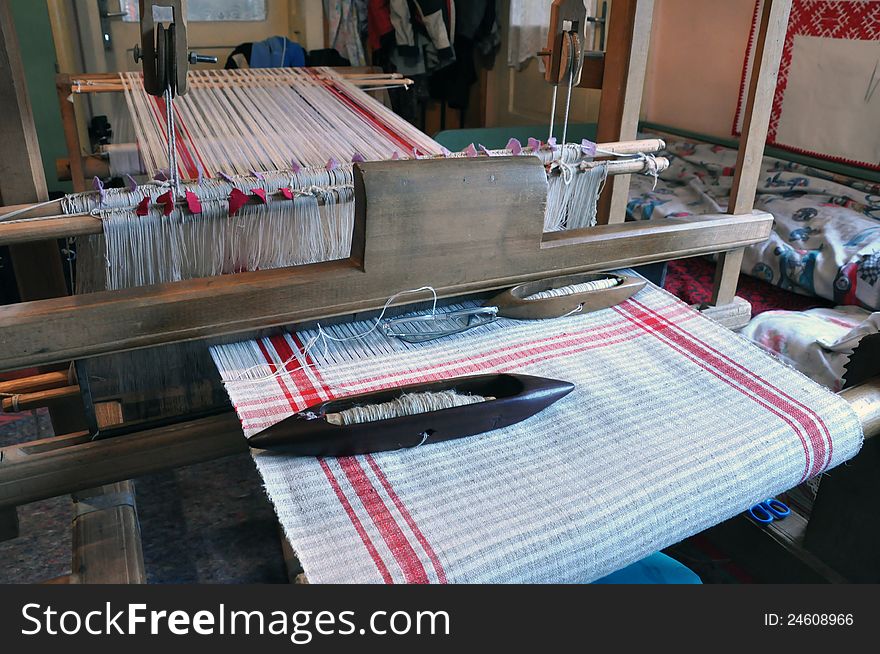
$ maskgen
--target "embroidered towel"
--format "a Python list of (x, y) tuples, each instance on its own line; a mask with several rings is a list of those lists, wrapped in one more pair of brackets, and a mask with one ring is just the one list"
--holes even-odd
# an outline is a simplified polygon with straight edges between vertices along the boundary
[[(844, 400), (776, 361), (751, 343), (706, 319), (664, 291), (650, 285), (624, 304), (598, 312), (549, 321), (501, 321), (458, 336), (418, 345), (388, 341), (375, 330), (364, 337), (342, 343), (318, 338), (304, 355), (303, 346), (318, 337), (313, 330), (216, 347), (211, 351), (248, 436), (307, 406), (334, 397), (424, 381), (496, 371), (517, 372), (572, 381), (577, 388), (565, 398), (519, 425), (473, 437), (395, 452), (335, 459), (300, 458), (258, 451), (253, 455), (280, 520), (311, 582), (588, 582), (707, 528), (854, 456), (863, 441), (858, 418)], [(370, 329), (372, 321), (326, 328), (331, 337), (348, 337)]]

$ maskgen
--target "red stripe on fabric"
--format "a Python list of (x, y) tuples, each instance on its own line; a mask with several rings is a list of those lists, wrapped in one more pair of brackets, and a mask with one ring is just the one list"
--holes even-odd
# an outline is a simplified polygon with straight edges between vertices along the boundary
[[(262, 339), (257, 339), (258, 346), (264, 358), (269, 365), (273, 375), (277, 373), (278, 368)], [(275, 376), (280, 388), (285, 398), (293, 409), (296, 410), (296, 403), (292, 394), (287, 386), (281, 376)]]
[[(323, 459), (318, 459), (327, 479), (344, 509), (357, 533), (360, 537), (386, 584), (394, 582), (378, 551), (363, 526), (332, 471)], [(264, 357), (274, 373), (278, 371), (278, 367), (274, 362), (262, 339), (258, 339), (257, 342)], [(277, 380), (285, 396), (289, 401), (292, 408), (296, 409), (293, 397), (283, 379), (280, 375)], [(272, 343), (282, 360), (287, 361), (292, 353), (285, 355), (278, 349), (276, 340), (269, 339)], [(286, 345), (286, 341), (283, 337), (279, 340)], [(346, 474), (351, 479), (344, 467)]]
[(360, 537), (384, 581), (387, 584), (394, 584), (393, 579), (388, 569), (377, 550), (343, 491), (338, 481), (324, 459), (318, 459), (318, 461), (336, 495), (338, 500), (343, 507), (356, 531)]
[(363, 468), (355, 457), (339, 457), (337, 461), (357, 494), (362, 504), (385, 542), (391, 551), (401, 570), (407, 583), (414, 584), (429, 584), (427, 572), (414, 549), (377, 491), (372, 485)]
[[(692, 352), (682, 341), (687, 341), (679, 337), (674, 342), (668, 333), (668, 328), (659, 321), (643, 313), (641, 315), (630, 306), (624, 307), (627, 302), (613, 308), (638, 325), (644, 330), (675, 351), (683, 355), (692, 362), (778, 417), (789, 425), (801, 441), (805, 457), (805, 463), (801, 481), (805, 480), (809, 475), (810, 467), (810, 450), (798, 424), (794, 420), (752, 393), (748, 387), (743, 387), (734, 383), (730, 377), (715, 369), (697, 353)], [(627, 314), (627, 309), (633, 313)]]
[[(467, 368), (460, 367), (448, 372), (441, 373), (421, 372), (406, 373), (410, 375), (393, 382), (387, 381), (394, 377), (398, 377), (397, 373), (390, 373), (387, 379), (357, 392), (367, 392), (404, 384), (433, 381), (476, 372), (486, 372), (487, 368), (483, 365), (475, 365)], [(553, 349), (528, 353), (530, 358), (505, 360), (506, 365), (498, 365), (490, 370), (496, 372), (505, 372), (518, 369), (524, 366), (547, 360), (554, 353)], [(577, 354), (590, 350), (627, 342), (641, 336), (644, 332), (637, 328), (629, 333), (616, 339), (595, 343), (587, 343), (581, 347), (564, 352), (561, 356), (568, 356)], [(265, 415), (268, 411), (258, 414), (258, 418), (263, 418), (263, 422), (243, 422), (243, 426), (247, 429), (265, 428), (290, 414), (288, 409), (279, 409), (276, 413), (274, 419)], [(554, 348), (559, 351), (564, 348)], [(576, 343), (581, 341), (572, 341)]]
[[(599, 347), (604, 347), (629, 341), (643, 332), (626, 320), (603, 331), (568, 333), (497, 349), (487, 352), (488, 359), (481, 358), (473, 359), (467, 358), (451, 361), (453, 371), (471, 372), (509, 361), (510, 367), (495, 370), (500, 372), (513, 367), (547, 359), (553, 354), (582, 342), (589, 343), (586, 347), (562, 353), (566, 356)], [(385, 374), (357, 380), (365, 385), (356, 392), (368, 392), (385, 388), (391, 379), (401, 377), (395, 384), (425, 381), (451, 376), (444, 368), (444, 372), (438, 371), (436, 365), (391, 372)], [(262, 407), (266, 402), (266, 398), (242, 399), (237, 405), (240, 417), (264, 417), (264, 412), (248, 412), (247, 407)], [(302, 377), (303, 388), (297, 385), (299, 392), (315, 398), (319, 397), (310, 380)], [(681, 306), (675, 308), (668, 314), (674, 316), (685, 314), (685, 320), (697, 317), (690, 308)], [(326, 400), (339, 396), (324, 383), (322, 387), (326, 393)], [(290, 372), (296, 381), (302, 373), (298, 369)], [(287, 410), (278, 409), (278, 416), (287, 415)], [(295, 410), (302, 410), (307, 406), (298, 406)], [(346, 387), (352, 388), (351, 384), (347, 382)], [(298, 344), (296, 336), (291, 335)]]
[[(206, 178), (211, 178), (214, 174), (206, 168), (201, 154), (190, 132), (186, 123), (182, 118), (179, 112), (179, 108), (174, 110), (178, 118), (177, 124), (182, 128), (186, 136), (186, 140), (189, 142), (191, 151), (194, 152), (197, 159), (201, 167), (203, 176)], [(196, 173), (193, 179), (197, 179), (198, 175), (198, 169)], [(177, 133), (181, 133), (179, 129)]]
[[(351, 484), (366, 511), (400, 567), (407, 583), (424, 584), (429, 582), (424, 566), (407, 538), (384, 502), (370, 482), (363, 468), (355, 457), (339, 457), (337, 461)], [(317, 369), (313, 367), (312, 371), (328, 400), (334, 396), (323, 381)], [(319, 395), (318, 390), (311, 382), (307, 375), (303, 374), (303, 380), (308, 383), (310, 392)], [(304, 353), (303, 345), (296, 335), (291, 335), (298, 349)], [(309, 355), (305, 354), (305, 363), (310, 366), (314, 363)], [(280, 338), (289, 349), (286, 338)]]
[[(814, 446), (815, 464), (817, 468), (814, 474), (826, 469), (830, 463), (833, 450), (833, 440), (827, 426), (818, 413), (770, 382), (704, 341), (691, 334), (638, 301), (633, 299), (633, 303), (641, 307), (647, 312), (655, 315), (666, 322), (673, 329), (693, 339), (707, 349), (741, 371), (745, 375), (752, 378), (757, 382), (786, 400), (794, 407), (794, 411), (789, 410), (789, 414), (793, 415), (805, 428), (810, 435)], [(818, 434), (818, 442), (813, 438), (814, 434)]]
[[(270, 337), (270, 341), (282, 360), (286, 362), (285, 369), (303, 400), (304, 406), (300, 406), (295, 410), (302, 410), (310, 406), (333, 398), (328, 392), (321, 394), (311, 381), (292, 348), (283, 334), (277, 334)], [(295, 343), (300, 352), (304, 350), (294, 336)]]
[[(484, 352), (476, 356), (469, 356), (442, 362), (442, 368), (470, 370), (488, 365), (521, 354), (533, 351), (542, 352), (551, 352), (579, 342), (595, 342), (611, 337), (629, 333), (633, 328), (626, 322), (608, 325), (600, 330), (564, 333), (531, 341), (509, 345)], [(381, 382), (391, 377), (402, 376), (414, 376), (436, 370), (436, 364), (369, 377), (360, 377), (357, 382), (371, 387), (381, 388)], [(686, 306), (674, 312), (677, 317), (680, 313), (691, 314), (687, 317), (696, 317), (695, 313)]]
[(445, 572), (433, 548), (390, 483), (382, 469), (372, 456), (368, 454), (365, 458), (376, 476), (413, 533), (431, 562), (440, 584), (448, 584)]

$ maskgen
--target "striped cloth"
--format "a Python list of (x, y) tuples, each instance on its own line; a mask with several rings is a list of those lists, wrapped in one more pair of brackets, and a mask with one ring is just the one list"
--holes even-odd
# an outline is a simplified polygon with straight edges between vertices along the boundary
[[(317, 338), (313, 330), (212, 348), (213, 355), (248, 436), (309, 405), (331, 398), (405, 384), (487, 372), (517, 372), (572, 381), (577, 389), (543, 412), (515, 426), (469, 438), (374, 455), (320, 459), (259, 452), (253, 455), (281, 523), (311, 582), (589, 582), (730, 517), (854, 456), (863, 439), (858, 418), (844, 400), (776, 361), (755, 346), (696, 313), (669, 294), (650, 285), (633, 298), (610, 310), (549, 321), (501, 321), (461, 335), (419, 345), (388, 341), (377, 332), (343, 343), (321, 338), (303, 355), (303, 345)], [(324, 330), (339, 339), (368, 330), (373, 323), (361, 322)]]

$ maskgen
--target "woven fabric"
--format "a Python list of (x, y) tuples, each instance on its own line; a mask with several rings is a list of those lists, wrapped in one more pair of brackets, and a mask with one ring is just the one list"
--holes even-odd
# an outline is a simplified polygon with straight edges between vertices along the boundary
[[(588, 582), (713, 525), (854, 456), (862, 442), (860, 423), (848, 403), (692, 310), (663, 290), (649, 286), (631, 299), (609, 310), (549, 321), (500, 321), (464, 334), (418, 345), (387, 341), (374, 330), (365, 337), (342, 343), (319, 338), (304, 356), (301, 349), (317, 337), (313, 330), (213, 348), (212, 352), (248, 436), (318, 401), (350, 394), (456, 376), (505, 371), (573, 381), (576, 390), (562, 400), (518, 425), (465, 439), (366, 456), (320, 459), (259, 452), (254, 457), (283, 527), (311, 582)], [(333, 338), (367, 331), (373, 323), (362, 322), (325, 330)]]

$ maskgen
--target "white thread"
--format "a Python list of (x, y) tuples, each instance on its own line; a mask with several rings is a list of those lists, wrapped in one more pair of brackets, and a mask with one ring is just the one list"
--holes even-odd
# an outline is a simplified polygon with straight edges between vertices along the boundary
[(65, 201), (64, 197), (28, 205), (24, 207), (0, 216), (0, 222), (10, 220), (18, 216), (29, 212), (35, 209)]
[[(343, 425), (350, 425), (381, 421), (393, 418), (415, 415), (451, 408), (485, 402), (487, 398), (477, 395), (467, 395), (456, 393), (453, 389), (436, 392), (406, 393), (392, 401), (353, 407), (339, 412), (339, 416)], [(423, 444), (427, 439), (427, 433), (422, 441), (419, 445)]]
[(226, 380), (225, 383), (259, 383), (288, 374), (287, 365), (297, 359), (302, 367), (315, 367), (315, 365), (306, 363), (305, 359), (311, 352), (312, 348), (320, 339), (324, 345), (324, 356), (327, 356), (327, 341), (340, 342), (348, 342), (356, 340), (363, 340), (377, 329), (389, 307), (395, 300), (404, 295), (429, 291), (433, 297), (431, 314), (435, 314), (438, 298), (435, 288), (428, 286), (411, 289), (399, 292), (387, 299), (379, 315), (368, 329), (359, 333), (354, 333), (346, 337), (334, 337), (330, 335), (317, 323), (317, 334), (304, 344), (301, 352), (297, 352), (276, 366), (277, 371), (267, 376), (257, 377), (248, 377), (250, 371), (262, 369), (266, 366), (252, 366), (242, 371), (238, 378)]
[(590, 281), (547, 290), (530, 295), (522, 299), (531, 301), (547, 299), (569, 295), (606, 289), (619, 285), (620, 281), (617, 277), (608, 277), (608, 278)]

